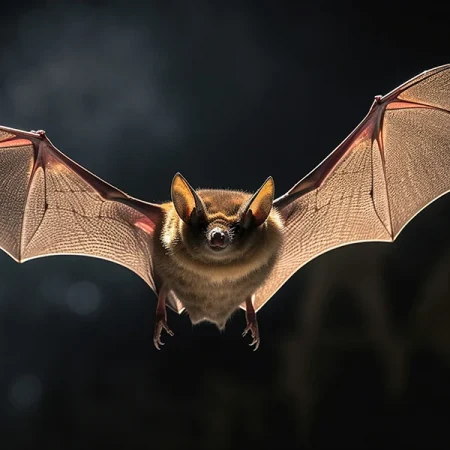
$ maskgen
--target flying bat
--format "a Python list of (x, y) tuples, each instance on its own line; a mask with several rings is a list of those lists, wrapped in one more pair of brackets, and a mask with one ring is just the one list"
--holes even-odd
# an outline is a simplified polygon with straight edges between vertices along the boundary
[(239, 307), (245, 310), (247, 325), (243, 334), (250, 332), (255, 351), (260, 342), (256, 313), (298, 269), (314, 258), (334, 248), (363, 241), (394, 241), (406, 224), (426, 206), (450, 190), (450, 63), (422, 73), (384, 96), (377, 96), (365, 118), (345, 140), (319, 165), (284, 194), (274, 200), (274, 181), (270, 176), (254, 194), (238, 191), (210, 189), (195, 190), (180, 173), (176, 174), (171, 184), (171, 201), (159, 204), (142, 201), (128, 195), (97, 177), (58, 151), (43, 131), (27, 132), (0, 126), (0, 247), (18, 262), (58, 254), (83, 255), (105, 259), (122, 265), (138, 274), (157, 295), (156, 320), (153, 342), (160, 349), (162, 329), (173, 335), (167, 324), (166, 305), (178, 313), (186, 310), (193, 324), (207, 320), (223, 330), (228, 319)]

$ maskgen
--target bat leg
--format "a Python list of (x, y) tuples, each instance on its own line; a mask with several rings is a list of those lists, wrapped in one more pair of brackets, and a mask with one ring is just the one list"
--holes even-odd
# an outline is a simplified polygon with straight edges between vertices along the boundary
[(247, 325), (242, 335), (242, 336), (246, 336), (246, 335), (250, 330), (253, 341), (248, 345), (255, 346), (253, 350), (255, 351), (259, 348), (260, 340), (258, 324), (255, 310), (254, 309), (252, 300), (253, 296), (246, 298), (246, 319)]
[(163, 329), (171, 336), (175, 335), (170, 329), (167, 324), (166, 301), (167, 295), (167, 291), (164, 287), (159, 290), (156, 312), (155, 325), (153, 340), (156, 349), (160, 350), (160, 346), (165, 344), (161, 340), (161, 333)]

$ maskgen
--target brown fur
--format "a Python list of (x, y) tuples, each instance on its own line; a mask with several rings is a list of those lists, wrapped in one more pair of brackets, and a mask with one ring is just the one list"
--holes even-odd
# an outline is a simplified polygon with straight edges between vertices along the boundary
[[(225, 328), (225, 323), (236, 309), (251, 296), (267, 277), (272, 269), (281, 245), (282, 221), (277, 211), (273, 208), (265, 222), (234, 242), (222, 253), (216, 255), (203, 246), (199, 239), (192, 236), (190, 226), (181, 220), (172, 202), (163, 205), (166, 212), (164, 220), (155, 232), (154, 264), (156, 275), (159, 285), (173, 291), (182, 302), (193, 324), (203, 321), (213, 322), (221, 329)], [(251, 194), (238, 191), (220, 190), (201, 190), (196, 192), (204, 202), (208, 229), (214, 226), (228, 227), (239, 220), (243, 206), (250, 200)]]

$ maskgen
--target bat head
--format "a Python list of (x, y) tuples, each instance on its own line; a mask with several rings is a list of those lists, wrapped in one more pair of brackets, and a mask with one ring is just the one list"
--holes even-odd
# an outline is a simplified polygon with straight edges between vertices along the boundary
[(176, 174), (173, 180), (171, 192), (173, 205), (179, 217), (180, 234), (185, 247), (192, 257), (196, 259), (227, 262), (241, 257), (259, 245), (264, 245), (267, 228), (271, 226), (269, 218), (271, 214), (274, 195), (274, 182), (270, 176), (253, 195), (241, 191), (221, 190), (194, 190), (183, 176)]

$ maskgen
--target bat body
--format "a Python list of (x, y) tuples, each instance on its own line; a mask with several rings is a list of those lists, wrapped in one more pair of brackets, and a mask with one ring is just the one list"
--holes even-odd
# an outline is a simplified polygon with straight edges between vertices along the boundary
[(254, 349), (260, 344), (256, 313), (299, 268), (317, 256), (340, 246), (367, 241), (394, 241), (406, 224), (426, 206), (450, 190), (450, 64), (421, 73), (385, 96), (377, 96), (368, 114), (349, 136), (317, 167), (285, 194), (274, 200), (274, 182), (270, 177), (255, 194), (225, 190), (196, 190), (178, 173), (172, 181), (171, 202), (161, 204), (149, 203), (133, 198), (90, 173), (56, 149), (43, 132), (27, 132), (0, 126), (0, 247), (18, 262), (49, 255), (72, 254), (101, 258), (123, 265), (143, 278), (158, 296), (154, 344), (159, 349), (161, 330), (173, 334), (167, 325), (166, 306), (180, 313), (185, 310), (194, 324), (206, 320), (223, 329), (230, 315), (240, 307), (246, 310), (247, 327), (243, 333), (252, 332)]
[[(178, 173), (172, 184), (172, 193), (173, 203), (166, 204), (164, 219), (154, 235), (160, 238), (155, 240), (153, 257), (157, 273), (156, 278), (157, 286), (163, 287), (166, 294), (173, 292), (185, 308), (193, 324), (203, 321), (215, 323), (219, 329), (223, 329), (227, 320), (244, 300), (251, 307), (253, 294), (269, 275), (274, 265), (281, 246), (283, 224), (278, 212), (272, 207), (274, 188), (273, 181), (270, 177), (254, 196), (239, 191), (219, 190), (201, 190), (197, 192)], [(251, 331), (258, 340), (256, 328)], [(249, 320), (251, 326), (256, 327), (256, 322)], [(166, 311), (161, 304), (161, 312)]]
[[(194, 324), (204, 320), (217, 324), (220, 329), (224, 328), (227, 320), (245, 299), (250, 298), (267, 277), (272, 269), (281, 245), (282, 229), (282, 222), (276, 210), (268, 208), (269, 215), (260, 226), (250, 223), (245, 227), (243, 217), (246, 213), (242, 206), (250, 206), (251, 195), (241, 192), (221, 190), (201, 190), (196, 194), (204, 206), (196, 224), (192, 224), (192, 211), (185, 216), (187, 222), (181, 220), (173, 204), (169, 204), (161, 228), (161, 232), (155, 233), (161, 237), (156, 240), (153, 257), (162, 284), (174, 292), (188, 312), (191, 320)], [(271, 187), (269, 192), (259, 194), (269, 196), (268, 200), (270, 205), (273, 200), (273, 191)]]

